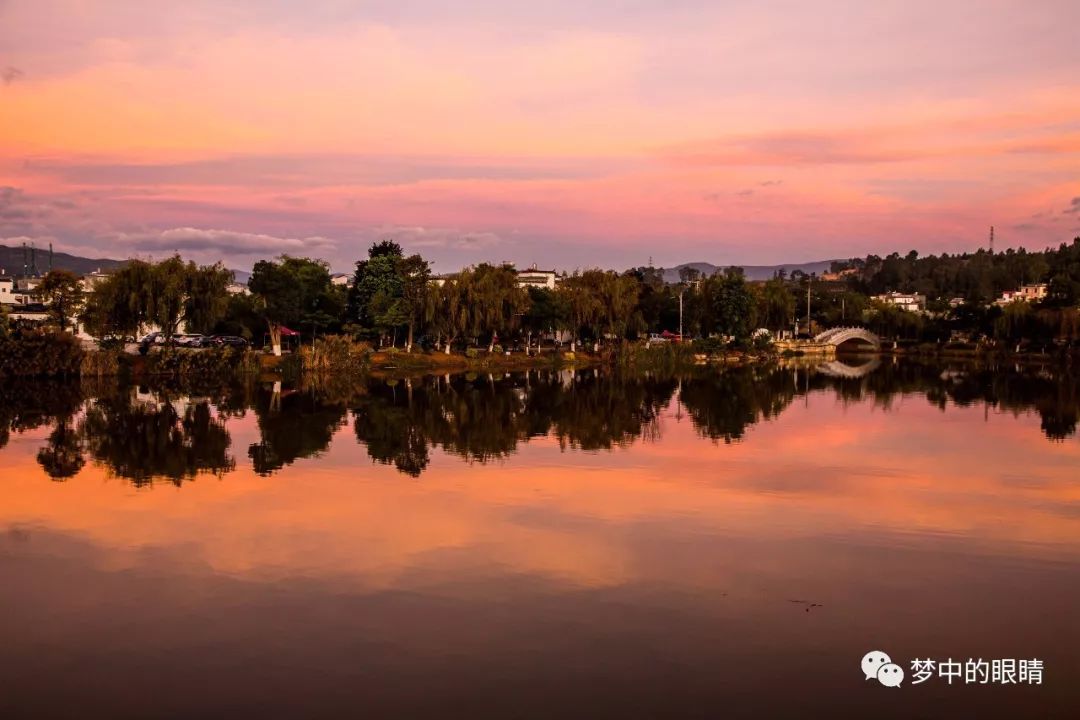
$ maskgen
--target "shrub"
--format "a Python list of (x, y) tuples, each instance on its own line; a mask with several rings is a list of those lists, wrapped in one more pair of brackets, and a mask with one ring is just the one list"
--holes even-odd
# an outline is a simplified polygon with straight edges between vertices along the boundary
[(303, 348), (300, 353), (304, 371), (315, 372), (359, 374), (367, 370), (371, 348), (368, 343), (360, 342), (346, 336), (335, 335), (317, 339), (314, 348), (308, 347)]
[(471, 359), (475, 359), (479, 357), (479, 350), (476, 348), (468, 348), (465, 353), (467, 357)]
[(710, 355), (716, 354), (722, 352), (727, 348), (727, 344), (723, 339), (715, 337), (708, 337), (695, 340), (692, 344), (694, 352)]
[(34, 329), (15, 332), (5, 337), (0, 338), (0, 376), (74, 377), (79, 375), (83, 359), (85, 353), (79, 340), (69, 333)]
[(495, 344), (492, 348), (492, 352), (496, 354), (502, 354), (504, 351), (503, 346), (500, 344)]
[(242, 373), (252, 373), (258, 370), (257, 356), (249, 350), (229, 347), (200, 350), (181, 348), (167, 347), (147, 355), (146, 370), (149, 374), (180, 376), (226, 377)]

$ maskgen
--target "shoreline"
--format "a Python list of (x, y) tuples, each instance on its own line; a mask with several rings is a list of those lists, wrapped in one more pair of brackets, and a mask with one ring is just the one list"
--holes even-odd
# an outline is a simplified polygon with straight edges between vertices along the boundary
[(0, 382), (24, 378), (125, 377), (136, 379), (160, 377), (226, 377), (271, 375), (286, 378), (308, 375), (347, 377), (456, 373), (461, 372), (513, 372), (540, 369), (577, 369), (593, 367), (618, 367), (648, 371), (664, 371), (695, 367), (731, 368), (794, 359), (813, 361), (877, 358), (904, 358), (917, 360), (1034, 363), (1070, 366), (1080, 357), (1076, 349), (1061, 348), (1058, 352), (1020, 352), (1000, 347), (954, 347), (924, 344), (881, 348), (877, 350), (843, 350), (826, 354), (796, 350), (731, 350), (712, 353), (695, 352), (691, 345), (624, 346), (606, 348), (600, 352), (546, 349), (535, 354), (515, 353), (492, 353), (476, 348), (474, 353), (375, 350), (357, 345), (336, 356), (321, 356), (317, 367), (311, 354), (304, 351), (276, 356), (255, 350), (173, 348), (144, 355), (117, 350), (83, 350), (80, 362), (46, 373), (21, 372), (0, 374)]

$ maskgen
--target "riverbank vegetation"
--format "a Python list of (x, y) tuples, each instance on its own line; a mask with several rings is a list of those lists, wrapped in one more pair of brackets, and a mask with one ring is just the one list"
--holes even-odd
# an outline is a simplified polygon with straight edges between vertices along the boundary
[[(176, 256), (157, 262), (133, 260), (95, 284), (89, 294), (78, 292), (77, 278), (61, 270), (48, 273), (38, 295), (48, 308), (51, 327), (63, 331), (78, 319), (103, 349), (120, 349), (148, 327), (159, 329), (167, 349), (181, 328), (189, 332), (239, 335), (276, 355), (305, 348), (304, 357), (291, 364), (308, 371), (359, 372), (373, 365), (390, 365), (389, 355), (406, 354), (395, 362), (435, 368), (448, 364), (432, 358), (437, 354), (453, 358), (452, 365), (477, 361), (493, 367), (571, 360), (665, 362), (668, 356), (721, 357), (765, 352), (769, 337), (796, 329), (805, 335), (838, 325), (861, 325), (899, 347), (972, 347), (979, 352), (1071, 352), (1080, 338), (1080, 238), (1044, 252), (1013, 251), (920, 257), (916, 252), (836, 262), (825, 277), (780, 273), (765, 282), (750, 282), (736, 266), (705, 277), (689, 267), (681, 269), (678, 282), (667, 282), (662, 268), (639, 267), (620, 272), (588, 268), (563, 275), (549, 285), (522, 286), (513, 266), (482, 263), (442, 277), (433, 275), (428, 261), (388, 240), (373, 244), (350, 278), (335, 278), (322, 260), (285, 256), (256, 263), (247, 286), (235, 286), (231, 272), (218, 265), (200, 266)], [(59, 347), (52, 360), (35, 360), (36, 351), (57, 340), (16, 327), (0, 312), (0, 335), (11, 349), (0, 368), (5, 374), (66, 374), (75, 364), (76, 349)], [(167, 372), (200, 372), (235, 363), (233, 355), (199, 359), (170, 353), (146, 362)], [(1034, 281), (1047, 283), (1046, 297), (1037, 302), (990, 303), (999, 293)], [(885, 290), (924, 294), (926, 309), (915, 313), (872, 298)], [(665, 350), (645, 355), (631, 347), (635, 341), (659, 342), (661, 333), (668, 339), (694, 338), (693, 352)], [(99, 375), (112, 365), (101, 360), (90, 369)]]

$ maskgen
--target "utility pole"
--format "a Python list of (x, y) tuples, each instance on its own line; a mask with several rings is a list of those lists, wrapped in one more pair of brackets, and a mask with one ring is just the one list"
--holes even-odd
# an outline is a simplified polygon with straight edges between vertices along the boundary
[(681, 288), (679, 295), (679, 341), (681, 342), (683, 339), (683, 296), (686, 288)]
[(993, 256), (994, 250), (994, 226), (990, 226), (989, 245), (989, 253)]
[(809, 275), (807, 277), (807, 331), (808, 337), (811, 333), (811, 320), (810, 316), (811, 312), (811, 287), (812, 281)]

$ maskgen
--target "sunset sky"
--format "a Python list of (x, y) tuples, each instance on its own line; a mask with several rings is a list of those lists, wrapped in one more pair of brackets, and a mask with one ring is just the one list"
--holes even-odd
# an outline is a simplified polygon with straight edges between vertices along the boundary
[(816, 2), (639, 0), (517, 2), (513, 0), (188, 0), (0, 0), (0, 244), (37, 243), (80, 254), (111, 257), (183, 255), (247, 270), (255, 259), (285, 252), (323, 257), (345, 272), (373, 240), (391, 237), (449, 270), (484, 259), (571, 269), (705, 261), (721, 264), (796, 262), (917, 248), (921, 252), (976, 250), (995, 224), (999, 247), (1055, 245), (1080, 234), (1080, 9), (1077, 0), (821, 0)]

